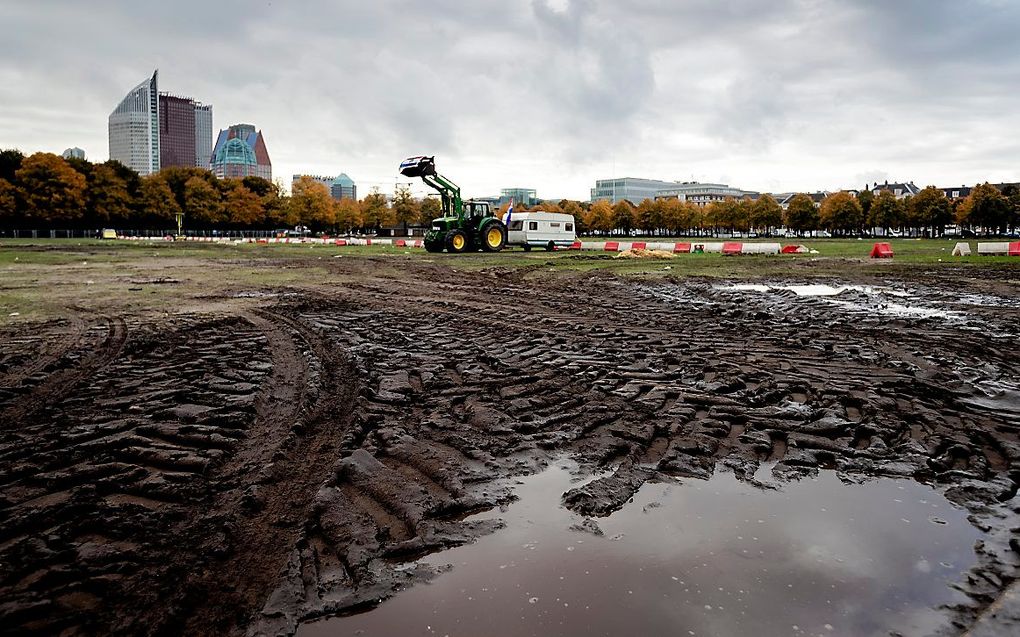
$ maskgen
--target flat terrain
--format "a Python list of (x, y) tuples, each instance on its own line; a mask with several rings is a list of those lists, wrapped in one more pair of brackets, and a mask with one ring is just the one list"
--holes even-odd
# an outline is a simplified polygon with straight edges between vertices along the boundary
[(929, 484), (965, 510), (985, 538), (975, 547), (974, 564), (953, 586), (962, 593), (940, 629), (942, 634), (1006, 635), (1018, 630), (1015, 581), (1020, 574), (1020, 438), (1020, 258), (950, 258), (951, 241), (894, 242), (894, 261), (868, 261), (869, 242), (804, 241), (820, 254), (777, 257), (686, 255), (666, 260), (627, 260), (601, 254), (547, 253), (449, 256), (392, 248), (22, 241), (0, 243), (0, 632), (7, 634), (290, 634), (312, 618), (368, 610), (396, 591), (437, 574), (417, 558), (498, 531), (499, 518), (470, 515), (509, 503), (515, 477), (533, 474), (560, 457), (602, 477), (562, 493), (561, 503), (578, 517), (597, 519), (619, 510), (646, 482), (707, 478), (724, 467), (752, 485), (761, 466), (785, 481), (832, 469), (846, 483), (893, 476)]

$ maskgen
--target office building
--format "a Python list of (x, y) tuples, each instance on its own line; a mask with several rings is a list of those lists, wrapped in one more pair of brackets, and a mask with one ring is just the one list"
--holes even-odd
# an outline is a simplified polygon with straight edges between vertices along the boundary
[(654, 199), (679, 199), (703, 207), (715, 201), (722, 201), (729, 198), (738, 199), (749, 197), (756, 199), (761, 193), (748, 191), (722, 184), (694, 182), (682, 182), (657, 192)]
[(142, 175), (158, 172), (160, 167), (158, 69), (153, 75), (132, 89), (109, 116), (109, 154), (111, 159), (118, 161)]
[(76, 147), (72, 147), (64, 150), (61, 155), (65, 159), (75, 158), (84, 160), (86, 158), (85, 152), (83, 149)]
[(222, 178), (236, 178), (250, 176), (257, 176), (272, 181), (271, 162), (262, 132), (256, 130), (254, 126), (249, 124), (237, 124), (219, 132), (212, 154), (211, 169), (216, 176)]
[(191, 99), (163, 93), (159, 97), (160, 168), (195, 166), (196, 154), (195, 102)]
[(499, 200), (499, 205), (504, 205), (513, 200), (515, 205), (526, 206), (530, 207), (539, 203), (535, 189), (521, 188), (503, 188)]
[(292, 186), (302, 177), (307, 177), (318, 183), (326, 187), (332, 198), (336, 200), (347, 199), (357, 200), (357, 190), (355, 182), (345, 173), (342, 173), (336, 177), (312, 175), (303, 175), (297, 174), (293, 175)]
[(611, 179), (596, 180), (596, 185), (591, 190), (591, 199), (593, 203), (600, 200), (606, 200), (614, 204), (623, 200), (627, 200), (636, 205), (645, 199), (654, 199), (659, 191), (678, 186), (677, 182), (673, 182), (638, 178), (618, 178)]
[(195, 139), (195, 166), (206, 169), (210, 169), (213, 144), (212, 105), (208, 104), (194, 103), (194, 111), (195, 127), (194, 131)]

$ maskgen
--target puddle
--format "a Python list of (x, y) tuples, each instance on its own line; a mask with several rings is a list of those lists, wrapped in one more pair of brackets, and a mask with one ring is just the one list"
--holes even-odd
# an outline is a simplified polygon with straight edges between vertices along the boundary
[[(844, 308), (849, 311), (909, 318), (942, 318), (948, 320), (962, 319), (963, 315), (958, 311), (907, 304), (912, 295), (907, 291), (877, 286), (812, 284), (804, 285), (735, 284), (714, 286), (714, 289), (726, 291), (777, 292), (789, 291), (798, 297), (819, 297), (831, 304)], [(844, 296), (853, 297), (846, 299), (840, 299)]]
[(516, 488), (520, 499), (505, 512), (491, 512), (476, 517), (503, 517), (508, 527), (473, 544), (422, 559), (435, 566), (453, 564), (453, 569), (425, 585), (414, 586), (367, 613), (304, 624), (297, 633), (301, 637), (348, 635), (685, 635), (887, 635), (891, 631), (914, 635), (931, 633), (947, 621), (937, 605), (965, 601), (951, 586), (974, 561), (973, 545), (981, 533), (966, 521), (966, 514), (924, 485), (904, 480), (880, 479), (860, 485), (845, 485), (831, 472), (822, 471), (817, 478), (782, 484), (779, 491), (761, 491), (723, 472), (706, 481), (645, 485), (622, 511), (596, 522), (603, 535), (573, 530), (584, 520), (559, 506), (560, 495), (571, 487), (571, 464), (562, 461), (549, 470), (526, 479)]

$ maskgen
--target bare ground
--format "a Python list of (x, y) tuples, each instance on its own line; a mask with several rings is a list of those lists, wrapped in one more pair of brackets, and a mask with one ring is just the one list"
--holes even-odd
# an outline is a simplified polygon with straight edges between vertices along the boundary
[(849, 482), (894, 475), (931, 483), (967, 510), (989, 539), (975, 547), (978, 563), (958, 586), (970, 600), (956, 608), (945, 634), (1016, 634), (1016, 588), (1020, 529), (1020, 362), (1017, 357), (1020, 310), (1015, 284), (991, 269), (983, 280), (949, 270), (897, 274), (889, 283), (936, 313), (899, 315), (862, 293), (831, 300), (723, 289), (707, 281), (636, 280), (595, 273), (543, 277), (525, 269), (491, 269), (468, 273), (439, 264), (412, 261), (397, 273), (366, 257), (326, 264), (342, 284), (264, 290), (237, 304), (224, 295), (205, 298), (210, 312), (160, 318), (72, 310), (62, 319), (3, 328), (0, 337), (0, 631), (6, 634), (290, 634), (301, 620), (362, 610), (434, 572), (396, 567), (496, 530), (497, 523), (464, 521), (469, 513), (506, 503), (512, 496), (506, 479), (535, 471), (557, 454), (568, 454), (589, 468), (612, 468), (605, 477), (563, 494), (563, 504), (582, 515), (605, 516), (623, 505), (644, 482), (668, 476), (708, 477), (721, 462), (750, 481), (760, 462), (776, 461), (775, 474), (792, 479), (829, 467)]

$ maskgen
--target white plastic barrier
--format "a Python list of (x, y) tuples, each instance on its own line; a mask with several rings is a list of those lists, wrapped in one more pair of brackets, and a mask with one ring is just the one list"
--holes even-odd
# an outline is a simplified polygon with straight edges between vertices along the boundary
[(952, 252), (952, 256), (969, 256), (972, 254), (971, 249), (969, 243), (965, 242), (958, 242), (955, 246)]
[(744, 242), (742, 246), (741, 254), (779, 254), (781, 251), (781, 245), (778, 243), (748, 243)]
[(978, 242), (978, 255), (1008, 255), (1010, 246), (1009, 242)]
[(698, 245), (702, 246), (702, 251), (706, 253), (721, 253), (723, 250), (723, 242), (706, 242), (692, 241), (692, 252), (696, 251)]

